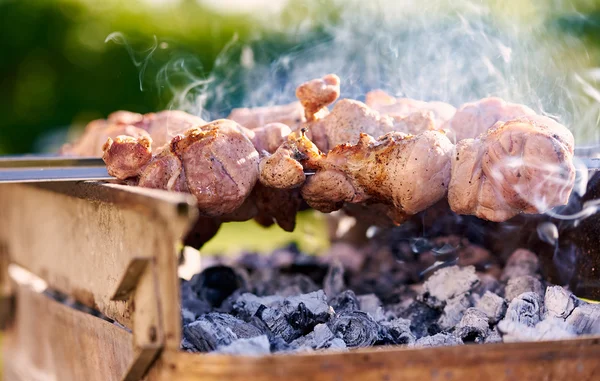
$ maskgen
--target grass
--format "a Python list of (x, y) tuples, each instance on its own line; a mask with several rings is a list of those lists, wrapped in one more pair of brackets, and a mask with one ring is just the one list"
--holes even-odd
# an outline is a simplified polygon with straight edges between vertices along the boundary
[(325, 215), (312, 210), (299, 213), (297, 217), (297, 225), (293, 232), (286, 232), (274, 225), (266, 229), (253, 221), (224, 223), (217, 235), (201, 249), (201, 254), (212, 255), (222, 254), (231, 255), (245, 251), (266, 253), (291, 243), (296, 243), (302, 251), (313, 254), (326, 250), (329, 244), (328, 239), (328, 229)]

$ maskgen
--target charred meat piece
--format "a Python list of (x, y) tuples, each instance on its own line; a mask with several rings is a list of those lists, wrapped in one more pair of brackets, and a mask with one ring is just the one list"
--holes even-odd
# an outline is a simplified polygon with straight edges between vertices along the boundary
[(443, 127), (449, 134), (457, 142), (463, 139), (475, 138), (484, 133), (498, 122), (505, 122), (525, 116), (535, 116), (536, 114), (533, 110), (524, 105), (506, 102), (500, 98), (490, 97), (473, 102), (464, 104), (459, 108), (451, 119), (447, 121)]
[(66, 156), (84, 156), (97, 157), (102, 156), (103, 146), (109, 138), (114, 139), (118, 136), (125, 135), (134, 138), (150, 137), (155, 149), (162, 147), (175, 136), (184, 132), (193, 127), (207, 124), (200, 118), (182, 111), (173, 111), (169, 110), (144, 115), (125, 111), (120, 111), (110, 114), (107, 120), (96, 120), (89, 123), (81, 137), (75, 142), (71, 144), (64, 144), (59, 153)]
[(262, 107), (248, 108), (239, 108), (233, 109), (227, 118), (236, 122), (249, 129), (255, 129), (271, 123), (282, 123), (293, 129), (305, 121), (304, 114), (304, 109), (299, 101), (288, 104)]
[(410, 115), (415, 114), (432, 112), (434, 124), (436, 129), (441, 129), (444, 124), (453, 117), (456, 111), (455, 107), (447, 103), (438, 101), (427, 102), (406, 98), (397, 98), (390, 95), (382, 90), (374, 90), (367, 93), (365, 98), (365, 102), (368, 106), (382, 114), (391, 116), (395, 119), (401, 119)]
[(507, 220), (520, 213), (542, 213), (556, 206), (566, 204), (574, 184), (575, 170), (572, 162), (574, 141), (573, 136), (568, 129), (549, 118), (541, 116), (529, 116), (507, 122), (499, 122), (492, 128), (475, 139), (466, 139), (459, 142), (456, 146), (448, 192), (449, 203), (452, 210), (459, 214), (470, 214), (485, 219), (498, 222)]
[(337, 100), (340, 94), (340, 78), (334, 74), (329, 74), (321, 78), (312, 80), (304, 83), (297, 87), (296, 91), (296, 95), (303, 107), (305, 112), (305, 117), (308, 122), (315, 120), (315, 115), (322, 109)]
[[(218, 216), (233, 212), (242, 205), (253, 189), (258, 176), (258, 154), (251, 142), (237, 123), (229, 120), (217, 120), (199, 128), (193, 128), (173, 139), (165, 149), (146, 163), (136, 161), (139, 142), (131, 139), (106, 143), (104, 157), (109, 173), (121, 179), (124, 174), (118, 164), (136, 162), (142, 164), (137, 171), (140, 186), (177, 191), (187, 191), (196, 197), (201, 213), (206, 216)], [(134, 172), (130, 165), (125, 174), (130, 175)]]
[[(276, 188), (291, 188), (301, 186), (302, 196), (311, 207), (324, 212), (329, 212), (339, 209), (346, 203), (362, 203), (366, 202), (383, 203), (391, 207), (390, 214), (399, 219), (412, 215), (430, 206), (445, 196), (450, 173), (450, 159), (453, 146), (443, 134), (435, 131), (429, 131), (415, 136), (394, 132), (385, 135), (376, 140), (366, 134), (360, 134), (360, 141), (355, 145), (345, 144), (337, 146), (327, 154), (321, 153), (304, 134), (290, 134), (287, 141), (272, 156), (264, 158), (260, 164), (260, 180), (264, 185)], [(313, 173), (307, 180), (304, 171), (309, 171)]]

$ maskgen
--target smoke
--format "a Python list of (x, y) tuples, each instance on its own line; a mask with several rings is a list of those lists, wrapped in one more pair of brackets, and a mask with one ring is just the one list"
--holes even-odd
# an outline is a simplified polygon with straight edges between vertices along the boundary
[[(202, 78), (189, 75), (187, 85), (174, 88), (170, 82), (172, 76), (182, 76), (194, 65), (194, 61), (177, 59), (165, 67), (158, 77), (159, 87), (169, 87), (175, 94), (169, 107), (186, 110), (210, 119), (226, 116), (233, 107), (253, 107), (287, 103), (295, 100), (295, 87), (304, 81), (331, 73), (337, 73), (342, 79), (342, 97), (363, 100), (367, 91), (380, 88), (394, 95), (422, 100), (438, 100), (448, 102), (456, 106), (488, 96), (498, 96), (508, 101), (527, 105), (539, 113), (551, 116), (572, 129), (578, 141), (595, 141), (598, 133), (595, 129), (600, 113), (589, 107), (591, 102), (598, 105), (586, 72), (566, 72), (562, 66), (565, 51), (584, 48), (576, 39), (558, 38), (548, 27), (542, 10), (534, 9), (529, 13), (541, 15), (517, 21), (514, 15), (503, 13), (493, 6), (471, 1), (449, 2), (383, 1), (368, 2), (347, 1), (311, 2), (291, 8), (279, 18), (270, 16), (268, 34), (258, 32), (253, 38), (242, 41), (236, 39), (223, 49), (210, 74)], [(281, 53), (273, 39), (288, 47)], [(293, 19), (285, 24), (286, 15)], [(295, 21), (290, 13), (299, 15)]]

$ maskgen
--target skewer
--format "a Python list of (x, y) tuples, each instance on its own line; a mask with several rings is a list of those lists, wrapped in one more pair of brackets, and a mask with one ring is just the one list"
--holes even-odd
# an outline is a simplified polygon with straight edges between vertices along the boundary
[(0, 183), (52, 182), (61, 181), (108, 180), (116, 179), (108, 174), (105, 164), (101, 158), (75, 158), (48, 156), (26, 155), (28, 156), (14, 156), (0, 157)]

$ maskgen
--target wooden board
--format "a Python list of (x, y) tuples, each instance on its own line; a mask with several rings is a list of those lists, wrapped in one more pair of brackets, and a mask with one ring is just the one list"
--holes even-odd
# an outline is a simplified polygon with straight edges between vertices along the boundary
[(435, 380), (511, 380), (518, 381), (535, 380), (560, 381), (572, 379), (579, 381), (600, 381), (600, 337), (551, 342), (472, 345), (452, 347), (412, 349), (390, 348), (355, 350), (344, 353), (320, 353), (289, 355), (274, 355), (263, 357), (246, 357), (189, 353), (172, 351), (164, 352), (161, 359), (151, 373), (157, 380), (164, 381), (178, 380), (183, 381), (201, 380), (206, 381), (251, 381), (255, 380), (274, 381), (278, 380), (293, 381), (307, 380), (314, 381), (357, 381), (376, 380), (389, 381), (393, 380), (412, 381)]
[(73, 309), (57, 302), (24, 286), (16, 286), (17, 306), (12, 326), (4, 333), (3, 346), (4, 380), (9, 381), (68, 381), (72, 380), (93, 381), (119, 381), (132, 360), (132, 335), (124, 329), (99, 318)]
[(178, 289), (176, 267), (176, 245), (187, 230), (197, 213), (193, 197), (189, 195), (132, 187), (92, 182), (75, 182), (71, 183), (21, 184), (0, 184), (0, 208), (2, 215), (0, 222), (0, 247), (5, 247), (10, 261), (23, 267), (45, 280), (51, 288), (72, 296), (80, 302), (99, 311), (132, 329), (132, 306), (129, 300), (115, 301), (111, 299), (133, 258), (148, 258), (151, 263), (162, 267), (158, 274), (157, 294), (162, 294), (167, 303), (163, 304), (167, 315), (162, 317), (170, 338), (179, 337)]

